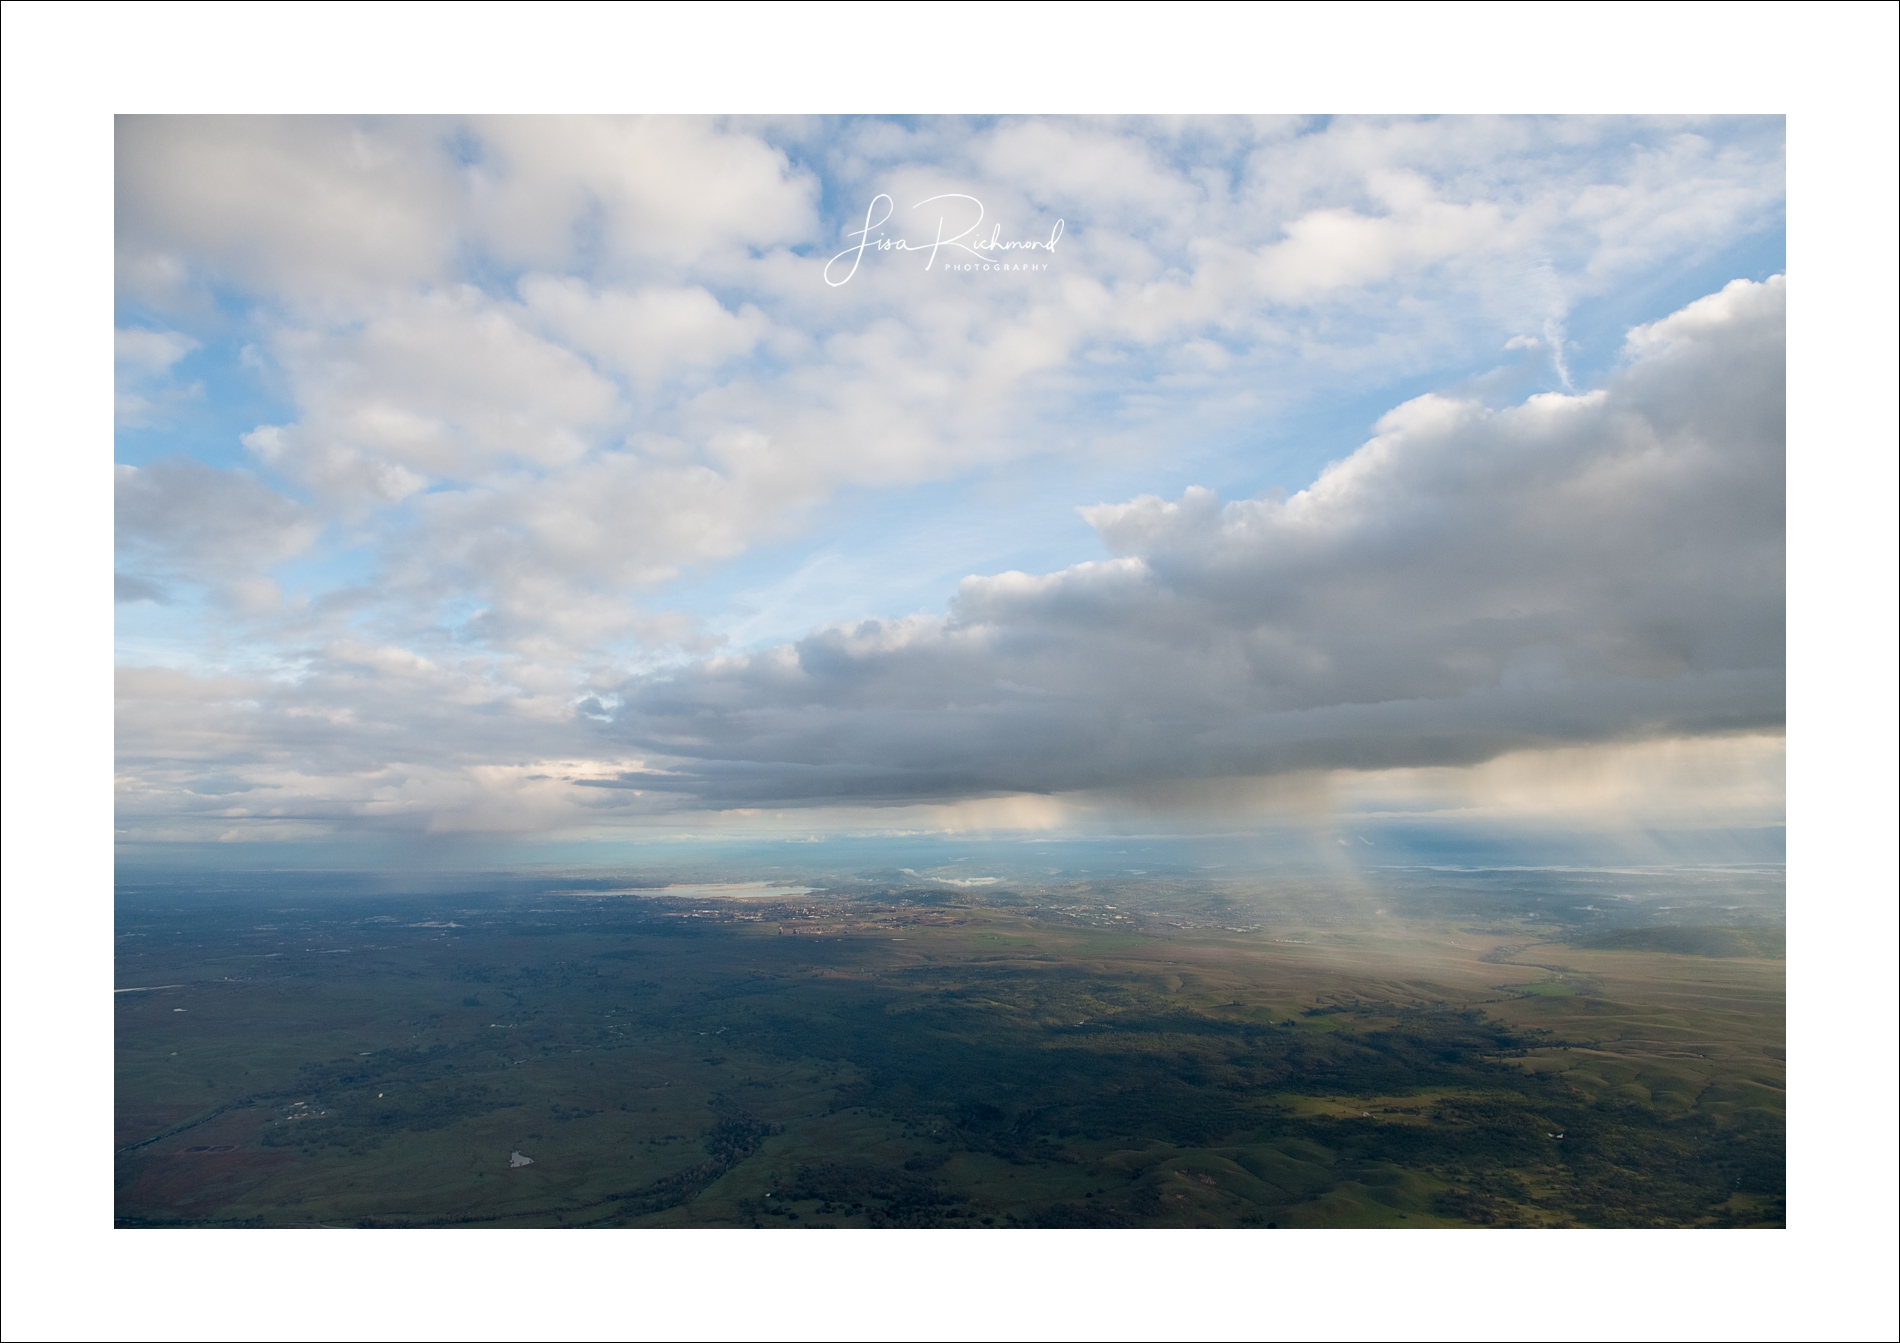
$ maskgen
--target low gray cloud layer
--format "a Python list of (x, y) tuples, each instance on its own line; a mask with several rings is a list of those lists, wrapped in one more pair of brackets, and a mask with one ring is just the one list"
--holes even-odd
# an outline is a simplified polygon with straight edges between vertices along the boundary
[(1005, 793), (1130, 788), (1172, 779), (1470, 763), (1526, 747), (1776, 729), (1784, 716), (1784, 281), (1739, 282), (1631, 335), (1623, 368), (1587, 395), (1543, 395), (1504, 409), (1428, 395), (1387, 414), (1372, 440), (1295, 497), (1223, 503), (1206, 490), (1085, 510), (1115, 558), (1041, 576), (1014, 573), (965, 580), (947, 616), (841, 625), (758, 655), (707, 659), (668, 676), (628, 680), (604, 733), (620, 749), (669, 757), (669, 774), (628, 774), (607, 785), (692, 795), (715, 807), (910, 801)]

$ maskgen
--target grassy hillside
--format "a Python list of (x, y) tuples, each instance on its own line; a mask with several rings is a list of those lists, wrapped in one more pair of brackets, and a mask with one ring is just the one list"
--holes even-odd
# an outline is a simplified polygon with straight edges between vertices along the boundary
[(1647, 951), (1720, 958), (1785, 958), (1785, 929), (1777, 927), (1668, 926), (1621, 929), (1600, 933), (1579, 940), (1572, 945), (1593, 949)]

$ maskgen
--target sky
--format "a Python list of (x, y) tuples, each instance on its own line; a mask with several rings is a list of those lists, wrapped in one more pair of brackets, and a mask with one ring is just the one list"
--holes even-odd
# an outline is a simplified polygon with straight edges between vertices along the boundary
[(542, 856), (849, 837), (1278, 837), (1287, 852), (1418, 853), (1452, 836), (1534, 859), (1601, 838), (1625, 858), (1778, 859), (1785, 812), (1785, 138), (1782, 118), (286, 118), (153, 116), (116, 119), (117, 831), (122, 854)]

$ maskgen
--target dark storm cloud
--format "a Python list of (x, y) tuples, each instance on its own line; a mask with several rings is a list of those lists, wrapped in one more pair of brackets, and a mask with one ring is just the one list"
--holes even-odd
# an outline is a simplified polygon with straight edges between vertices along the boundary
[(826, 628), (792, 645), (626, 683), (609, 736), (671, 757), (673, 774), (629, 776), (627, 787), (689, 793), (717, 806), (906, 801), (995, 793), (1137, 787), (1172, 779), (1477, 762), (1522, 747), (1774, 729), (1784, 716), (1784, 283), (1738, 283), (1630, 336), (1625, 365), (1594, 393), (1540, 396), (1507, 409), (1427, 396), (1393, 410), (1372, 440), (1293, 499), (1223, 503), (1207, 490), (1086, 510), (1114, 558), (1039, 577), (1016, 573), (965, 580), (946, 617)]

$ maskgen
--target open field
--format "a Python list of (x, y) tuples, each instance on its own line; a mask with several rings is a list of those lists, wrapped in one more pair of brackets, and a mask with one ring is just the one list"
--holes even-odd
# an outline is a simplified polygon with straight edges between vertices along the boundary
[(1772, 944), (1766, 928), (1738, 928), (1710, 954), (1644, 949), (1662, 937), (1563, 926), (1550, 908), (1473, 909), (1454, 900), (1136, 881), (964, 891), (902, 885), (747, 902), (511, 891), (404, 897), (121, 898), (117, 1046), (118, 1218), (121, 1225), (1358, 1226), (1781, 1225), (1783, 1210), (1783, 962), (1752, 954)]

